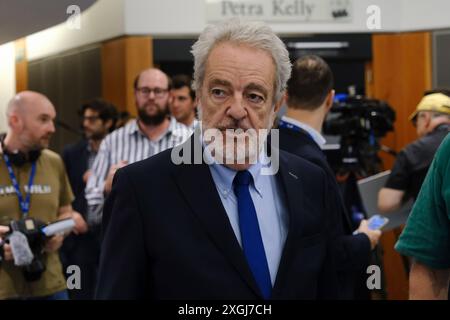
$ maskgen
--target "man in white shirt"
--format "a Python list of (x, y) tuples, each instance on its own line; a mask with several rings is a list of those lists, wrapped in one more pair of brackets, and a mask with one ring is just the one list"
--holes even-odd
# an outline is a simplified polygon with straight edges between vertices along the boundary
[(169, 116), (168, 103), (171, 80), (164, 72), (158, 69), (151, 68), (143, 71), (138, 75), (134, 83), (135, 99), (138, 116), (136, 120), (131, 121), (126, 125), (108, 135), (102, 142), (92, 168), (92, 173), (88, 180), (85, 193), (88, 206), (88, 223), (95, 225), (101, 222), (101, 213), (104, 200), (104, 194), (110, 193), (114, 174), (118, 169), (127, 165), (147, 158), (181, 143), (188, 139), (192, 132), (189, 128)]

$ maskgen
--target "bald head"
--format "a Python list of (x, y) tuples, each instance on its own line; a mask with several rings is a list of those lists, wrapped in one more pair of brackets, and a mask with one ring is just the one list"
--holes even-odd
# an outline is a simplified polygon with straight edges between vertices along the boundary
[(157, 79), (169, 89), (170, 89), (170, 79), (167, 74), (160, 70), (161, 69), (153, 68), (142, 70), (139, 74), (135, 79), (134, 84), (134, 89), (141, 87), (141, 78), (152, 78)]
[(33, 112), (36, 106), (44, 106), (45, 108), (54, 109), (52, 104), (47, 97), (40, 93), (32, 91), (24, 91), (17, 94), (10, 100), (7, 108), (6, 113), (7, 118), (14, 114), (21, 116), (30, 112)]
[(9, 128), (7, 136), (8, 141), (16, 149), (25, 150), (48, 148), (50, 138), (55, 131), (53, 122), (56, 116), (55, 108), (47, 97), (39, 93), (31, 91), (24, 91), (19, 93), (10, 100), (6, 112)]

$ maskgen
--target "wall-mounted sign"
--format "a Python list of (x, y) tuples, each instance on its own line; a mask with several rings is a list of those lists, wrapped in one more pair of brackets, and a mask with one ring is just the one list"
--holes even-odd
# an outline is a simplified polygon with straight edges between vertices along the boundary
[(352, 19), (352, 0), (206, 0), (206, 13), (208, 21), (217, 21), (235, 17), (250, 20), (261, 20), (269, 22), (300, 22), (304, 23), (313, 22), (340, 22), (349, 23)]

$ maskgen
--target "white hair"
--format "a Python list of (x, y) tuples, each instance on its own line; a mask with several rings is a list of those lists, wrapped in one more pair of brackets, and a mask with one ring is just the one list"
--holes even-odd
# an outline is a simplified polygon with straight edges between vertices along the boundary
[(275, 92), (275, 101), (279, 101), (282, 97), (287, 84), (288, 79), (290, 78), (292, 65), (289, 58), (289, 54), (284, 44), (278, 36), (274, 33), (270, 27), (261, 22), (244, 22), (237, 18), (232, 18), (216, 25), (210, 25), (206, 27), (192, 47), (191, 53), (194, 55), (194, 77), (192, 86), (195, 91), (199, 91), (203, 83), (206, 63), (208, 57), (212, 49), (219, 43), (227, 41), (252, 47), (263, 50), (270, 54), (276, 67), (276, 74), (274, 86)]

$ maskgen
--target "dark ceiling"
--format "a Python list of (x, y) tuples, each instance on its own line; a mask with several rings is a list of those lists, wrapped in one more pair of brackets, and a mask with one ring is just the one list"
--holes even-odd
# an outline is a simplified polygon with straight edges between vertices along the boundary
[(51, 27), (67, 20), (70, 14), (67, 14), (67, 8), (71, 5), (78, 5), (82, 11), (91, 6), (97, 0), (0, 0), (0, 45), (17, 39)]

